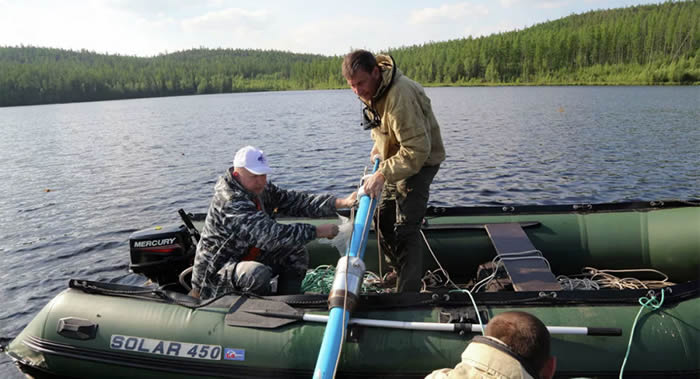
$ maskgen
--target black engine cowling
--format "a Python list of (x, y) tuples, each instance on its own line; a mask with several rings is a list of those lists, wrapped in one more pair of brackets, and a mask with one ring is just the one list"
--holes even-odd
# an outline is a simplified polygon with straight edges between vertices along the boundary
[(144, 275), (152, 281), (161, 285), (173, 283), (178, 283), (178, 277), (181, 272), (192, 265), (196, 248), (193, 242), (190, 232), (186, 226), (181, 224), (176, 224), (159, 227), (149, 228), (132, 233), (130, 237), (130, 270), (135, 273)]

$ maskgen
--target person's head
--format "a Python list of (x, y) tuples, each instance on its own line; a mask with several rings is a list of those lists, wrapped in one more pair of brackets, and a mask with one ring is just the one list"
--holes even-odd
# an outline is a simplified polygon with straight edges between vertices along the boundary
[(233, 162), (233, 175), (236, 179), (245, 189), (258, 195), (262, 193), (266, 185), (267, 175), (271, 170), (267, 163), (267, 160), (262, 150), (260, 150), (252, 146), (245, 146), (236, 152)]
[(512, 311), (499, 314), (490, 320), (487, 324), (485, 334), (498, 339), (510, 347), (510, 349), (522, 357), (536, 370), (540, 373), (540, 378), (547, 379), (553, 377), (556, 366), (556, 360), (550, 353), (550, 334), (545, 325), (537, 318), (529, 313), (517, 311)]
[(355, 50), (344, 57), (342, 68), (342, 73), (344, 77), (354, 93), (364, 100), (369, 101), (376, 92), (382, 80), (382, 76), (375, 57), (371, 52), (364, 50)]

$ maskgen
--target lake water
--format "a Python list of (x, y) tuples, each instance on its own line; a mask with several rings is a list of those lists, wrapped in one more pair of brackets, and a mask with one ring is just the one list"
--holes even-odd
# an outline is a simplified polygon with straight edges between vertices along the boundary
[[(54, 295), (66, 288), (69, 277), (132, 284), (142, 283), (142, 278), (128, 272), (128, 237), (133, 231), (153, 225), (179, 221), (176, 211), (181, 207), (190, 212), (206, 212), (216, 178), (230, 165), (235, 151), (248, 143), (265, 149), (274, 172), (268, 178), (282, 187), (343, 195), (351, 193), (369, 162), (370, 134), (359, 127), (361, 105), (350, 90), (211, 95), (6, 108), (0, 108), (0, 260), (0, 343), (7, 344)], [(643, 200), (700, 198), (700, 87), (488, 87), (480, 88), (428, 88), (448, 155), (431, 189), (431, 204), (437, 206), (464, 205), (586, 203)], [(22, 378), (4, 355), (0, 356), (0, 377)]]

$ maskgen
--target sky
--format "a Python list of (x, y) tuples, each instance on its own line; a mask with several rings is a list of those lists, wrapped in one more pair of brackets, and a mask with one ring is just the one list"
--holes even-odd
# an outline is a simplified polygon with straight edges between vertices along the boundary
[(591, 10), (606, 9), (660, 2), (643, 0), (482, 0), (462, 1), (440, 0), (357, 0), (351, 1), (211, 0), (0, 0), (0, 46), (35, 46), (79, 50), (84, 49), (101, 53), (143, 56), (149, 56), (202, 47), (276, 50), (327, 55), (343, 55), (354, 49), (363, 48), (376, 53), (390, 48), (479, 36), (525, 28), (540, 23)]

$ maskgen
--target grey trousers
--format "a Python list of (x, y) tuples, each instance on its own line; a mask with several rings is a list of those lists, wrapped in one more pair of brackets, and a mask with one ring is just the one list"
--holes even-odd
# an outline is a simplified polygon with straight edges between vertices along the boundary
[(385, 184), (379, 206), (379, 219), (377, 223), (380, 234), (381, 247), (386, 256), (397, 271), (397, 292), (418, 292), (422, 287), (424, 244), (420, 235), (420, 227), (425, 214), (429, 197), (429, 189), (434, 177), (439, 169), (439, 165), (422, 168), (417, 174), (394, 184)]
[(242, 292), (250, 292), (255, 294), (264, 296), (272, 294), (271, 280), (277, 275), (277, 295), (296, 294), (301, 293), (301, 285), (306, 272), (284, 270), (283, 267), (270, 266), (256, 261), (242, 261), (224, 267), (221, 271), (226, 271), (225, 278), (230, 281), (235, 289)]

